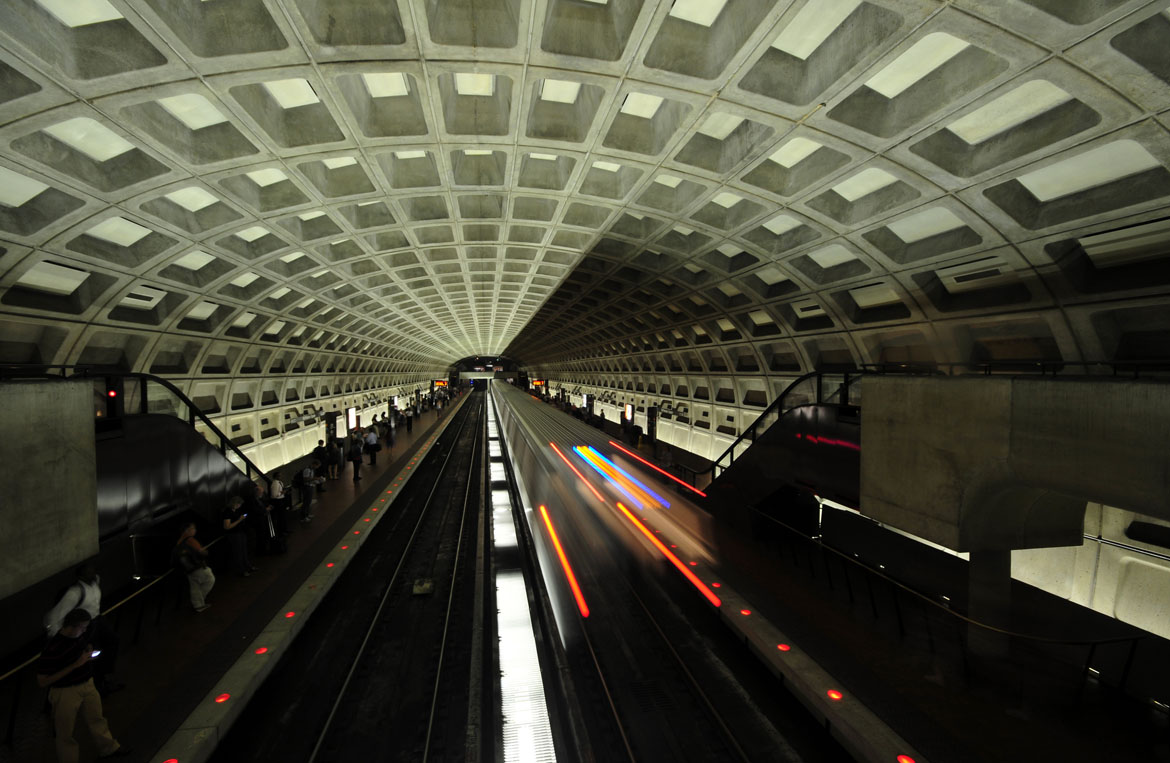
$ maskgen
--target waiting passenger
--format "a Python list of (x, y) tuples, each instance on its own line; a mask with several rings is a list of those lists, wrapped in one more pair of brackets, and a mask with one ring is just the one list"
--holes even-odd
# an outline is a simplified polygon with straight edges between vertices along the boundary
[(101, 659), (95, 660), (91, 667), (97, 688), (104, 696), (121, 689), (125, 686), (112, 675), (119, 648), (119, 638), (109, 621), (101, 615), (102, 593), (100, 583), (100, 577), (93, 562), (86, 562), (75, 569), (76, 581), (67, 588), (57, 603), (45, 616), (44, 623), (49, 637), (55, 636), (63, 626), (65, 615), (77, 608), (85, 610), (89, 615), (87, 640), (93, 643), (101, 653)]
[(347, 458), (351, 463), (354, 471), (353, 480), (355, 484), (361, 480), (360, 469), (363, 462), (363, 458), (364, 442), (359, 430), (352, 433), (349, 441)]
[(201, 613), (211, 606), (206, 603), (206, 597), (214, 585), (215, 579), (212, 571), (207, 564), (208, 552), (195, 537), (197, 528), (195, 522), (189, 522), (183, 527), (174, 552), (177, 567), (185, 574), (188, 580), (191, 604), (195, 612)]
[(227, 506), (221, 513), (222, 522), (233, 564), (238, 574), (244, 577), (249, 577), (257, 568), (252, 565), (248, 554), (247, 541), (244, 524), (247, 518), (247, 514), (243, 508), (244, 500), (238, 496), (233, 496), (229, 501)]
[(94, 660), (104, 655), (86, 635), (91, 623), (91, 615), (84, 609), (76, 608), (64, 615), (60, 628), (46, 645), (38, 660), (36, 671), (38, 685), (49, 688), (49, 700), (52, 710), (57, 756), (60, 763), (76, 763), (79, 759), (79, 747), (73, 736), (79, 711), (86, 722), (101, 757), (123, 757), (131, 754), (131, 750), (119, 744), (112, 736), (103, 713), (101, 697), (94, 684), (93, 676)]

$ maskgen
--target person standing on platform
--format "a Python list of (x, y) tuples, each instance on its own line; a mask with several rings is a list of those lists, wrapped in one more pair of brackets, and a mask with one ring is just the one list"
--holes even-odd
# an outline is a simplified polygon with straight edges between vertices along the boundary
[(128, 756), (132, 751), (119, 744), (110, 733), (108, 723), (104, 717), (101, 699), (93, 680), (93, 661), (103, 655), (86, 636), (92, 618), (85, 609), (75, 608), (64, 615), (60, 628), (46, 645), (37, 662), (36, 674), (38, 685), (49, 688), (49, 701), (51, 705), (57, 755), (59, 763), (77, 763), (81, 753), (73, 735), (79, 712), (87, 725), (102, 758)]
[(205, 611), (210, 605), (206, 603), (206, 597), (214, 585), (215, 581), (214, 574), (207, 564), (208, 552), (196, 539), (196, 523), (188, 522), (183, 528), (175, 549), (176, 564), (187, 576), (192, 607), (197, 614)]
[(90, 668), (100, 694), (107, 695), (121, 689), (125, 686), (112, 675), (119, 648), (119, 638), (111, 625), (101, 614), (102, 593), (100, 583), (100, 577), (93, 562), (85, 562), (76, 569), (76, 581), (66, 590), (57, 603), (45, 616), (44, 623), (49, 637), (55, 636), (63, 626), (65, 615), (78, 607), (89, 614), (87, 638), (101, 653), (101, 657), (93, 662)]
[(330, 437), (326, 447), (326, 478), (329, 480), (337, 480), (339, 477), (339, 472), (342, 462), (342, 451), (335, 437)]
[(353, 480), (355, 484), (361, 480), (360, 468), (363, 462), (364, 441), (359, 430), (352, 433), (349, 441), (347, 457), (351, 463), (354, 471)]
[(369, 465), (373, 466), (376, 465), (376, 454), (380, 447), (376, 426), (371, 425), (365, 434), (364, 447), (370, 458)]
[(291, 493), (284, 480), (284, 475), (280, 472), (273, 472), (270, 476), (271, 480), (270, 495), (271, 516), (277, 537), (288, 536), (288, 513), (291, 508)]
[(265, 499), (263, 486), (257, 482), (245, 497), (243, 507), (245, 513), (248, 518), (247, 526), (251, 528), (256, 540), (255, 545), (257, 554), (264, 555), (271, 554), (273, 535), (270, 531), (269, 515), (272, 509), (270, 503)]
[(248, 554), (247, 539), (244, 524), (248, 515), (243, 508), (244, 500), (238, 496), (233, 496), (228, 502), (227, 506), (221, 513), (222, 522), (233, 564), (238, 574), (244, 577), (248, 577), (257, 569), (252, 565)]
[(408, 405), (406, 411), (406, 428), (408, 433), (412, 432), (413, 418), (413, 405)]

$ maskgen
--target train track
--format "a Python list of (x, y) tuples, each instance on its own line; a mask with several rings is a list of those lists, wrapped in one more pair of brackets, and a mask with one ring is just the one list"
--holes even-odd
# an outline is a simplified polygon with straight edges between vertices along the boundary
[(384, 519), (287, 655), (218, 749), (215, 760), (301, 760), (322, 763), (359, 760), (422, 762), (464, 758), (466, 729), (475, 706), (467, 701), (468, 676), (471, 672), (475, 563), (475, 534), (483, 498), (484, 417), (482, 396), (477, 395), (460, 413), (459, 421), (445, 432), (392, 507), (399, 512), (391, 525)]

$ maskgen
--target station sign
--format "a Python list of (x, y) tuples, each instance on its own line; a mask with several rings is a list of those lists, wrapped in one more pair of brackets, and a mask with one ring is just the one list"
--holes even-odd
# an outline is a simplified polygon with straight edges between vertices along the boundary
[(444, 379), (442, 380), (435, 380), (432, 385), (437, 388), (440, 387), (448, 387), (448, 381)]
[(532, 379), (532, 387), (542, 387), (546, 386), (546, 380), (542, 379)]

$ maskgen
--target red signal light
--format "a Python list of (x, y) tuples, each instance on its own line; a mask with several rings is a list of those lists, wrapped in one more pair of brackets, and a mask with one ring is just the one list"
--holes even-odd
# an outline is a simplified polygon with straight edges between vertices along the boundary
[(110, 398), (116, 398), (118, 394), (116, 389), (109, 389), (107, 392), (107, 396)]

